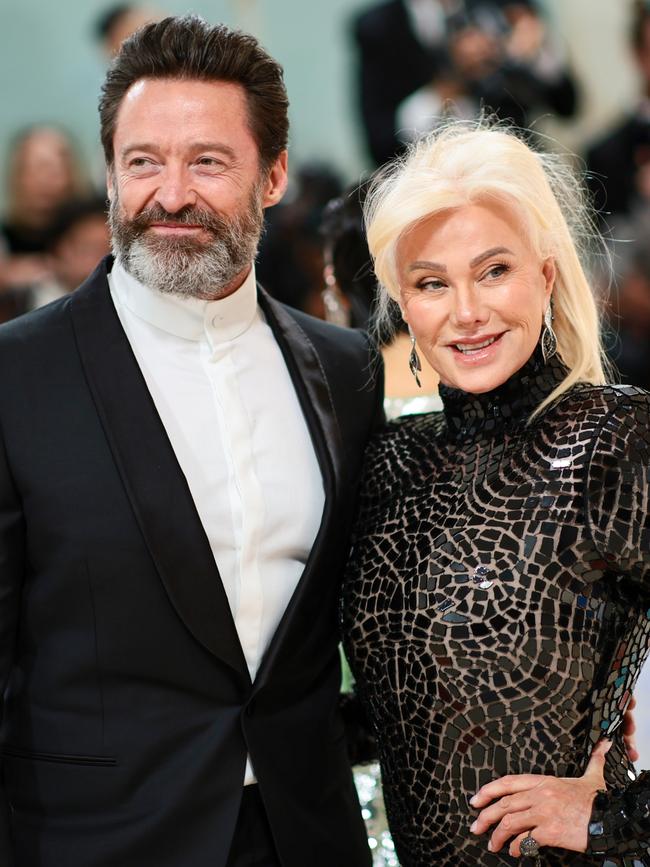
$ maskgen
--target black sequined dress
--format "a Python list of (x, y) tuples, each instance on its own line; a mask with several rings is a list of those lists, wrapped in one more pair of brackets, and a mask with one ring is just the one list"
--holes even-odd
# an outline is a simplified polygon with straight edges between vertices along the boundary
[(650, 395), (633, 387), (576, 385), (529, 424), (530, 414), (567, 373), (556, 358), (544, 366), (537, 350), (527, 365), (499, 389), (479, 396), (442, 388), (445, 412), (407, 417), (390, 423), (370, 446), (360, 498), (360, 512), (342, 597), (341, 616), (346, 651), (378, 742), (389, 821), (402, 867), (492, 866), (519, 863), (506, 853), (489, 854), (486, 835), (476, 839), (468, 830), (475, 814), (467, 802), (482, 784), (505, 774), (533, 773), (580, 776), (594, 744), (603, 734), (614, 740), (606, 760), (607, 799), (601, 799), (602, 822), (593, 822), (590, 855), (543, 848), (543, 865), (650, 865), (650, 775), (635, 780), (622, 743), (621, 720), (650, 644)]

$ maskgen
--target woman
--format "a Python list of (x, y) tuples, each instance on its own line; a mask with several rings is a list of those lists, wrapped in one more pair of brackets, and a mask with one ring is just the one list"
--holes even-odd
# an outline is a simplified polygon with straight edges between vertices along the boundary
[(380, 177), (368, 201), (368, 238), (385, 299), (397, 300), (414, 336), (412, 368), (420, 352), (440, 376), (444, 412), (403, 418), (391, 423), (370, 448), (361, 494), (359, 518), (341, 606), (346, 649), (379, 744), (387, 812), (402, 867), (512, 864), (522, 854), (547, 865), (650, 864), (650, 779), (644, 773), (636, 780), (624, 747), (622, 720), (650, 640), (650, 401), (645, 391), (605, 385), (596, 306), (575, 248), (586, 225), (580, 221), (579, 196), (558, 160), (535, 152), (508, 131), (455, 124), (433, 135)]

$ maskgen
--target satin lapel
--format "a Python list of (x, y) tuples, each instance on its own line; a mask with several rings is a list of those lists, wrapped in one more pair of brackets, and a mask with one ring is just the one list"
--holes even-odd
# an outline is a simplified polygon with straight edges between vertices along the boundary
[(258, 297), (260, 305), (275, 336), (286, 363), (306, 419), (325, 481), (327, 472), (333, 473), (336, 491), (340, 490), (342, 479), (342, 440), (328, 380), (314, 346), (305, 332), (284, 306), (270, 297), (262, 288), (258, 286)]
[(259, 667), (255, 680), (255, 688), (259, 689), (268, 676), (281, 647), (289, 634), (294, 614), (305, 594), (309, 589), (335, 513), (334, 505), (342, 478), (342, 440), (328, 383), (321, 362), (309, 337), (286, 309), (258, 286), (259, 302), (281, 350), (294, 385), (313, 443), (323, 478), (325, 493), (325, 504), (320, 528), (299, 582)]
[(222, 582), (188, 486), (112, 302), (104, 263), (71, 298), (71, 314), (80, 357), (103, 427), (136, 518), (155, 565), (171, 601), (184, 624), (202, 645), (249, 680), (248, 670)]

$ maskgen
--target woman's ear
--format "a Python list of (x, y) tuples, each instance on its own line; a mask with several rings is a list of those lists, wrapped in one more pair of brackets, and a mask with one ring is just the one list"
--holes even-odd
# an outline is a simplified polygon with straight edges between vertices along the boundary
[(556, 270), (555, 261), (552, 257), (548, 257), (543, 263), (542, 268), (542, 273), (544, 280), (544, 290), (545, 302), (548, 303), (554, 289), (556, 277)]

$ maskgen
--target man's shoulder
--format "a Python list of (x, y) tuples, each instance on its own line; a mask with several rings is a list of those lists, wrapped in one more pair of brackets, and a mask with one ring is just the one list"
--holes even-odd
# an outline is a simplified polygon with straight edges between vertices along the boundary
[(51, 350), (52, 344), (72, 336), (70, 308), (79, 298), (104, 286), (108, 292), (103, 261), (80, 287), (64, 297), (56, 299), (41, 307), (0, 325), (0, 353), (9, 353), (12, 357), (20, 353), (36, 352), (43, 363), (47, 358), (47, 352)]
[(40, 343), (50, 335), (54, 334), (68, 322), (70, 296), (65, 296), (35, 310), (31, 311), (0, 325), (0, 347), (3, 351), (9, 348), (14, 349), (20, 346), (32, 343)]

